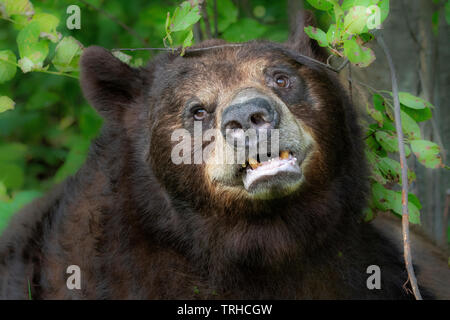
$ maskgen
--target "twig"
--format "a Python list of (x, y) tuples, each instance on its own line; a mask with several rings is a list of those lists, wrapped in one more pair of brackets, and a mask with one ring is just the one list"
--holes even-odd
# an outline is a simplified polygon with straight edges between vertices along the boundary
[(91, 7), (95, 10), (106, 16), (108, 18), (120, 26), (124, 29), (131, 35), (135, 37), (139, 40), (144, 44), (148, 45), (149, 44), (147, 40), (139, 35), (137, 32), (130, 27), (126, 25), (115, 17), (109, 13), (102, 9), (91, 4), (84, 0), (77, 0), (79, 1), (86, 5)]
[(415, 297), (418, 300), (423, 300), (419, 290), (412, 262), (411, 253), (409, 233), (409, 223), (408, 200), (408, 170), (405, 153), (405, 149), (403, 141), (403, 134), (400, 111), (399, 93), (396, 73), (392, 57), (381, 35), (382, 34), (377, 34), (376, 39), (386, 56), (389, 66), (391, 75), (394, 106), (395, 122), (400, 156), (400, 160), (402, 179), (402, 230), (403, 236), (404, 258), (409, 280)]
[(448, 221), (448, 217), (450, 202), (450, 189), (447, 189), (446, 192), (446, 198), (444, 211), (443, 220), (443, 229), (442, 242), (445, 246), (447, 243), (447, 235)]
[(214, 20), (214, 37), (217, 38), (218, 36), (218, 19), (217, 4), (217, 0), (213, 0), (213, 4)]
[(409, 18), (408, 12), (408, 8), (405, 2), (405, 0), (402, 0), (402, 5), (405, 19), (408, 31), (413, 41), (417, 46), (419, 50), (423, 50), (423, 46), (421, 44), (418, 40), (415, 34), (412, 29)]
[[(327, 63), (324, 63), (308, 56), (297, 53), (290, 52), (295, 59), (295, 57), (299, 58), (299, 57), (303, 59), (321, 66), (331, 71), (338, 73), (349, 63), (349, 59), (345, 59), (343, 63), (338, 67), (336, 68)], [(194, 48), (189, 48), (185, 49), (186, 53), (192, 52), (196, 52), (222, 48), (231, 47), (241, 47), (245, 44), (235, 43), (227, 43), (229, 44), (218, 45), (206, 47)], [(167, 51), (176, 52), (180, 51), (180, 48), (175, 49), (169, 48), (115, 48), (111, 51)]]
[[(64, 76), (75, 79), (79, 79), (77, 76), (67, 73), (52, 71), (36, 69), (37, 70), (30, 70), (33, 72), (37, 72), (55, 75), (62, 76)], [(5, 59), (0, 58), (0, 60), (8, 64), (13, 65), (22, 70), (19, 64), (15, 63)], [(23, 72), (24, 74), (26, 73), (24, 72)]]
[[(111, 49), (111, 51), (164, 51), (177, 52), (182, 50), (179, 48), (174, 49), (170, 48), (113, 48), (115, 49)], [(223, 48), (230, 47), (241, 47), (244, 45), (240, 44), (225, 44), (223, 45), (218, 45), (206, 47), (196, 48), (186, 48), (185, 51), (186, 53), (193, 52), (203, 51), (207, 50)]]
[(206, 37), (209, 39), (213, 38), (212, 37), (211, 28), (207, 11), (206, 5), (206, 1), (202, 1), (204, 2), (201, 4), (199, 3), (201, 10), (202, 17), (205, 24), (205, 29)]
[(353, 92), (352, 79), (352, 75), (351, 64), (348, 65), (349, 81), (348, 80), (349, 84), (349, 90), (350, 102), (352, 106), (353, 104)]

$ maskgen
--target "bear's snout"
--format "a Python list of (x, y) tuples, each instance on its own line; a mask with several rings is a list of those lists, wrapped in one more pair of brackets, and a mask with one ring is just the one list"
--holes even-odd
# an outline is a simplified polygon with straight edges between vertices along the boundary
[[(253, 131), (256, 135), (258, 140), (265, 140), (270, 137), (271, 130), (278, 129), (280, 122), (280, 114), (273, 99), (254, 89), (244, 89), (236, 95), (229, 105), (223, 111), (221, 121), (221, 130), (222, 134), (226, 140), (234, 145), (235, 140), (244, 139), (249, 130)], [(248, 148), (249, 141), (247, 140), (245, 144)]]

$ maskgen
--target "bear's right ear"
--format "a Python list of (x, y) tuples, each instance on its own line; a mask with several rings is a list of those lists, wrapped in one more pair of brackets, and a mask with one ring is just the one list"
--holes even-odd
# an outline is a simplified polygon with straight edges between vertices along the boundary
[(87, 99), (103, 118), (107, 120), (111, 119), (120, 120), (124, 110), (134, 102), (141, 96), (144, 86), (144, 80), (139, 69), (135, 69), (121, 61), (104, 48), (96, 46), (85, 48), (83, 52), (80, 63), (81, 75), (80, 80), (83, 93)]
[(323, 62), (326, 62), (328, 55), (325, 49), (319, 46), (317, 42), (313, 40), (305, 33), (304, 28), (310, 26), (316, 27), (316, 21), (314, 15), (311, 11), (307, 10), (299, 10), (291, 16), (290, 29), (289, 38), (287, 43), (290, 48), (299, 53), (301, 53), (316, 59)]

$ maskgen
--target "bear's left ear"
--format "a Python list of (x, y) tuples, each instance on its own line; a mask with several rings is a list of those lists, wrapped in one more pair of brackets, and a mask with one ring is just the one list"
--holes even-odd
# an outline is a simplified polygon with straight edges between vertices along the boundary
[(292, 16), (292, 19), (290, 27), (290, 32), (287, 44), (290, 48), (299, 53), (309, 56), (318, 60), (322, 62), (326, 62), (328, 55), (325, 48), (319, 46), (317, 42), (309, 37), (304, 30), (305, 27), (311, 26), (315, 27), (316, 23), (314, 15), (311, 11), (305, 10), (299, 10), (296, 14)]
[(139, 69), (134, 69), (121, 61), (104, 48), (96, 46), (85, 48), (80, 61), (81, 77), (80, 83), (84, 94), (87, 99), (103, 118), (119, 120), (124, 110), (128, 107), (141, 96), (144, 86), (144, 80)]

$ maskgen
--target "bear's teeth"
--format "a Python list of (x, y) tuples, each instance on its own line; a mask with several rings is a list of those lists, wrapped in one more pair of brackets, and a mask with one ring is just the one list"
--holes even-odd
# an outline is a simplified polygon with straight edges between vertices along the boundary
[(253, 170), (254, 169), (255, 169), (260, 165), (257, 160), (253, 158), (249, 158), (248, 160), (249, 164)]
[(289, 157), (289, 151), (287, 150), (285, 150), (280, 153), (280, 158), (283, 159), (288, 159)]

